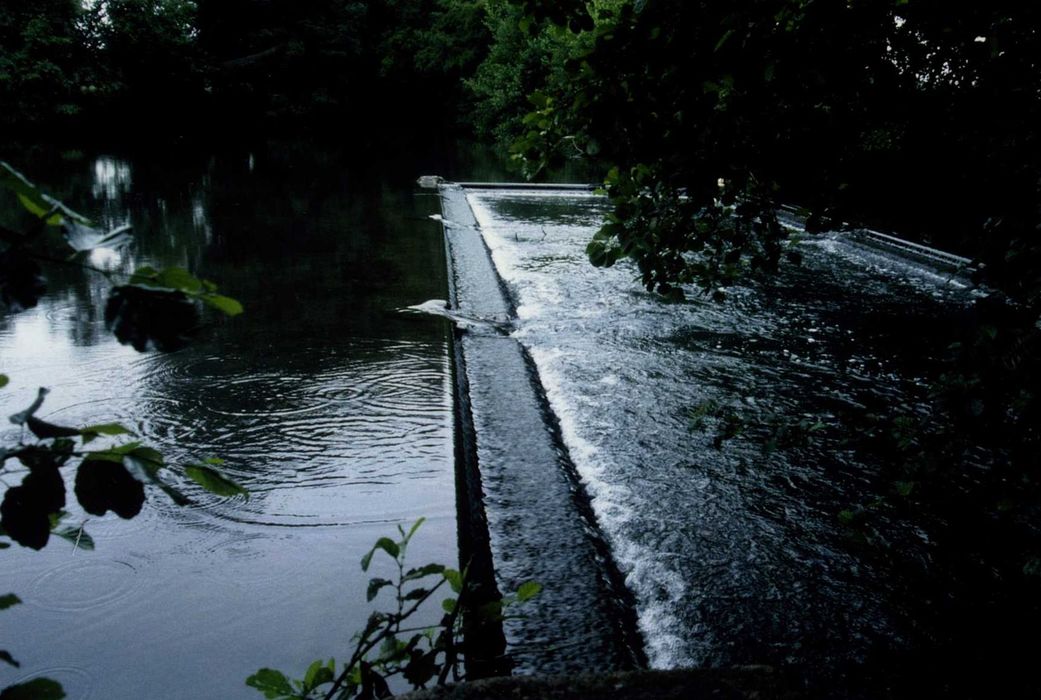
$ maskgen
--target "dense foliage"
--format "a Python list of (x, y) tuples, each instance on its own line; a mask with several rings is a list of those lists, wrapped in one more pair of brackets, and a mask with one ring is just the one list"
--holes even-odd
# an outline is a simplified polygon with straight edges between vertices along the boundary
[[(388, 681), (405, 681), (413, 690), (462, 681), (473, 659), (490, 656), (494, 650), (479, 648), (465, 636), (477, 626), (493, 621), (500, 625), (511, 606), (529, 601), (539, 594), (542, 585), (532, 580), (521, 584), (515, 593), (482, 602), (479, 586), (469, 579), (467, 569), (460, 571), (435, 563), (406, 569), (405, 560), (409, 543), (423, 522), (422, 517), (407, 531), (398, 524), (399, 540), (381, 536), (361, 560), (361, 569), (368, 572), (375, 554), (381, 552), (392, 559), (397, 580), (374, 577), (369, 580), (366, 596), (371, 603), (386, 589), (394, 594), (393, 610), (372, 612), (364, 628), (353, 637), (354, 647), (348, 659), (338, 668), (334, 658), (313, 660), (302, 679), (291, 679), (278, 670), (263, 667), (246, 680), (246, 684), (273, 700), (367, 700), (393, 696)], [(416, 618), (429, 613), (425, 602), (439, 599), (443, 613), (437, 625), (420, 625)], [(447, 583), (452, 595), (440, 592)]]
[(514, 149), (531, 173), (576, 155), (602, 164), (613, 210), (587, 249), (592, 263), (606, 266), (626, 257), (635, 263), (646, 287), (679, 299), (693, 287), (724, 300), (727, 285), (800, 258), (776, 214), (782, 202), (803, 206), (810, 232), (854, 222), (892, 229), (973, 256), (979, 299), (952, 333), (944, 372), (930, 388), (932, 404), (926, 413), (892, 405), (885, 413), (847, 417), (850, 437), (883, 454), (892, 486), (890, 500), (866, 499), (840, 516), (868, 542), (885, 543), (872, 524), (872, 510), (899, 510), (941, 548), (929, 566), (937, 576), (954, 567), (973, 588), (944, 595), (951, 647), (936, 647), (951, 669), (960, 662), (1001, 664), (1011, 678), (1024, 651), (1000, 624), (1031, 629), (1041, 616), (1036, 598), (1041, 568), (1041, 420), (1041, 145), (1036, 128), (1041, 112), (1041, 17), (1037, 6), (1006, 1), (954, 7), (938, 0), (859, 1), (761, 0), (744, 3), (638, 0), (597, 12), (583, 1), (517, 0), (538, 28), (551, 23), (585, 49), (529, 97), (532, 107)]
[(483, 57), (488, 44), (481, 3), (474, 0), (381, 0), (377, 2), (262, 0), (54, 0), (37, 4), (16, 0), (0, 8), (0, 92), (5, 108), (0, 123), (54, 137), (56, 128), (80, 134), (126, 128), (153, 140), (164, 136), (321, 123), (372, 125), (391, 118), (401, 124), (411, 110), (424, 110), (426, 122), (451, 124), (465, 102), (462, 81)]

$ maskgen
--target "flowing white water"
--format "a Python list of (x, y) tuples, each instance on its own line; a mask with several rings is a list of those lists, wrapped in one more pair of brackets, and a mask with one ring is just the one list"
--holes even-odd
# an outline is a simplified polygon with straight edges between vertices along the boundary
[[(467, 195), (495, 264), (518, 305), (515, 337), (528, 349), (603, 531), (637, 601), (639, 623), (653, 667), (747, 663), (837, 663), (855, 661), (882, 647), (902, 645), (917, 633), (918, 604), (906, 596), (909, 583), (887, 567), (858, 557), (837, 519), (838, 512), (884, 489), (871, 454), (851, 447), (843, 423), (851, 412), (917, 405), (944, 340), (944, 319), (956, 315), (969, 299), (965, 286), (926, 268), (836, 237), (817, 237), (800, 244), (805, 263), (772, 280), (731, 290), (728, 302), (717, 304), (693, 294), (689, 303), (669, 304), (642, 289), (630, 264), (595, 270), (583, 252), (604, 211), (605, 201), (589, 193), (473, 190)], [(925, 544), (915, 529), (890, 522), (894, 538), (914, 557)], [(728, 424), (737, 435), (715, 445)]]

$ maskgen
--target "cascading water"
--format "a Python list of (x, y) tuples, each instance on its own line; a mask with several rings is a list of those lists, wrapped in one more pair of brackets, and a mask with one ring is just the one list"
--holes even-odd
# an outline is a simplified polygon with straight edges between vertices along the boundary
[[(947, 341), (946, 325), (966, 309), (972, 294), (963, 280), (836, 235), (808, 237), (801, 242), (802, 266), (786, 266), (779, 277), (731, 289), (725, 303), (712, 302), (693, 291), (687, 303), (670, 304), (642, 289), (630, 264), (595, 270), (583, 252), (605, 209), (606, 201), (590, 193), (470, 188), (466, 196), (499, 273), (509, 289), (517, 314), (513, 335), (529, 352), (603, 533), (635, 599), (639, 626), (653, 667), (789, 664), (831, 669), (866, 659), (879, 650), (910, 646), (929, 636), (930, 601), (918, 598), (916, 582), (891, 561), (862, 555), (837, 518), (840, 512), (886, 491), (876, 456), (851, 444), (845, 420), (852, 414), (914, 409), (925, 400), (926, 386)], [(892, 549), (908, 559), (929, 558), (929, 536), (907, 523), (885, 522)]]

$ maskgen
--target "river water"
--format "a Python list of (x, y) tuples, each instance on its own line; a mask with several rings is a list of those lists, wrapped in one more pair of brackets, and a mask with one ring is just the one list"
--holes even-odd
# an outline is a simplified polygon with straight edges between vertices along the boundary
[(471, 189), (467, 196), (496, 266), (516, 305), (515, 337), (530, 353), (572, 460), (590, 496), (599, 525), (636, 600), (638, 622), (651, 665), (659, 668), (745, 664), (793, 665), (824, 676), (880, 656), (931, 645), (936, 631), (937, 581), (921, 586), (914, 572), (931, 556), (929, 534), (882, 511), (875, 518), (887, 545), (860, 548), (838, 514), (890, 492), (877, 455), (857, 443), (850, 417), (920, 407), (947, 342), (949, 325), (972, 300), (966, 283), (839, 236), (808, 237), (798, 245), (804, 264), (787, 266), (778, 278), (731, 289), (726, 302), (716, 304), (693, 291), (686, 303), (670, 304), (644, 291), (631, 264), (596, 270), (587, 263), (584, 248), (605, 212), (606, 201), (590, 193)]
[[(49, 268), (50, 291), (35, 310), (0, 317), (0, 370), (13, 379), (0, 393), (0, 409), (10, 414), (27, 406), (40, 385), (52, 389), (40, 416), (64, 424), (122, 421), (174, 463), (218, 455), (251, 498), (215, 498), (179, 481), (197, 504), (182, 509), (155, 492), (134, 520), (71, 514), (97, 542), (92, 552), (58, 540), (39, 553), (14, 547), (0, 553), (0, 593), (15, 592), (25, 603), (0, 613), (0, 644), (22, 662), (22, 668), (0, 667), (0, 686), (42, 674), (62, 681), (70, 698), (259, 698), (242, 681), (262, 665), (300, 674), (312, 659), (345, 656), (349, 639), (369, 614), (359, 560), (376, 538), (425, 515), (410, 561), (455, 563), (457, 555), (452, 388), (447, 323), (439, 318), (399, 313), (400, 308), (447, 295), (442, 231), (427, 217), (440, 211), (437, 196), (414, 189), (416, 175), (435, 172), (457, 180), (491, 180), (505, 174), (477, 160), (408, 159), (363, 167), (323, 146), (281, 143), (219, 153), (123, 157), (77, 154), (16, 164), (70, 205), (106, 225), (132, 222), (136, 240), (128, 252), (98, 251), (89, 262), (120, 276), (142, 265), (187, 267), (245, 303), (243, 317), (213, 320), (192, 346), (173, 354), (140, 354), (115, 342), (100, 321), (108, 283), (96, 272)], [(518, 313), (511, 332), (531, 358), (567, 453), (590, 498), (595, 524), (633, 596), (640, 634), (653, 667), (777, 664), (839, 669), (894, 649), (919, 647), (933, 635), (934, 583), (922, 584), (906, 565), (931, 557), (929, 533), (880, 512), (888, 555), (856, 547), (837, 513), (891, 491), (878, 456), (849, 440), (849, 417), (921, 407), (946, 340), (945, 327), (972, 299), (958, 279), (836, 236), (806, 238), (799, 246), (805, 261), (771, 280), (734, 288), (722, 305), (697, 297), (671, 305), (641, 289), (630, 266), (591, 269), (582, 252), (606, 205), (589, 193), (471, 190), (467, 198)]]
[[(65, 425), (121, 421), (175, 464), (214, 455), (226, 460), (225, 470), (250, 490), (249, 499), (216, 497), (171, 477), (197, 504), (181, 509), (156, 490), (136, 519), (87, 517), (70, 497), (70, 523), (84, 526), (97, 545), (94, 551), (77, 550), (68, 542), (54, 539), (41, 553), (16, 547), (0, 552), (0, 591), (16, 593), (24, 602), (0, 615), (0, 645), (22, 663), (20, 669), (0, 665), (0, 686), (44, 674), (61, 682), (72, 700), (120, 698), (257, 698), (243, 680), (264, 665), (300, 677), (312, 659), (347, 656), (349, 640), (370, 614), (363, 595), (368, 576), (391, 574), (378, 565), (363, 575), (358, 561), (379, 536), (395, 534), (395, 525), (427, 517), (409, 553), (410, 562), (457, 564), (452, 402), (447, 329), (444, 320), (398, 313), (399, 308), (445, 294), (445, 263), (440, 229), (425, 217), (439, 210), (436, 197), (419, 195), (412, 184), (424, 165), (411, 162), (361, 166), (323, 146), (285, 143), (221, 153), (191, 153), (123, 157), (68, 154), (65, 159), (36, 156), (14, 164), (69, 205), (105, 225), (133, 224), (136, 238), (128, 251), (95, 251), (88, 262), (120, 276), (141, 265), (187, 267), (243, 302), (247, 312), (235, 319), (214, 319), (192, 346), (173, 354), (140, 354), (117, 343), (100, 320), (108, 285), (102, 275), (79, 269), (48, 267), (49, 292), (36, 309), (0, 317), (0, 370), (12, 380), (0, 394), (0, 410), (5, 416), (29, 405), (39, 385), (51, 388), (40, 417)], [(21, 221), (6, 192), (0, 212), (8, 226)], [(4, 420), (3, 439), (18, 439), (18, 431)]]

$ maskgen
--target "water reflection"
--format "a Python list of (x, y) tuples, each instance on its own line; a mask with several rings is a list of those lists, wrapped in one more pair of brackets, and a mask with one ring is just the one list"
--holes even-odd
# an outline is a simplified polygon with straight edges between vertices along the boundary
[(132, 182), (130, 163), (107, 156), (99, 156), (94, 163), (94, 180), (92, 191), (95, 199), (117, 200), (121, 198), (123, 194), (131, 190)]
[[(201, 341), (178, 353), (141, 355), (119, 344), (104, 330), (102, 315), (109, 284), (101, 274), (74, 267), (48, 268), (49, 291), (36, 310), (0, 317), (0, 369), (13, 380), (0, 396), (0, 411), (22, 409), (41, 384), (52, 389), (43, 413), (58, 424), (122, 421), (175, 464), (217, 454), (252, 493), (248, 500), (214, 497), (186, 482), (178, 484), (196, 503), (178, 509), (162, 494), (150, 493), (143, 513), (131, 521), (90, 517), (70, 507), (98, 543), (92, 554), (53, 544), (40, 553), (5, 550), (0, 589), (18, 592), (27, 603), (5, 612), (5, 629), (15, 629), (21, 670), (0, 669), (0, 685), (59, 666), (70, 697), (255, 697), (242, 680), (262, 665), (302, 670), (311, 659), (339, 653), (367, 615), (358, 560), (376, 538), (393, 530), (392, 523), (430, 517), (414, 546), (416, 562), (455, 560), (456, 552), (451, 416), (445, 326), (439, 319), (403, 318), (396, 309), (445, 292), (443, 251), (436, 226), (416, 222), (437, 210), (436, 200), (412, 196), (413, 169), (388, 175), (370, 166), (360, 170), (327, 149), (275, 143), (244, 154), (183, 154), (123, 160), (107, 156), (72, 163), (35, 158), (30, 175), (74, 208), (108, 227), (130, 220), (136, 237), (129, 251), (94, 251), (88, 263), (120, 278), (141, 265), (186, 267), (241, 300), (248, 311), (233, 321), (208, 315)], [(8, 201), (0, 202), (0, 219), (19, 226), (23, 215)], [(18, 436), (11, 425), (0, 430), (7, 440)]]

